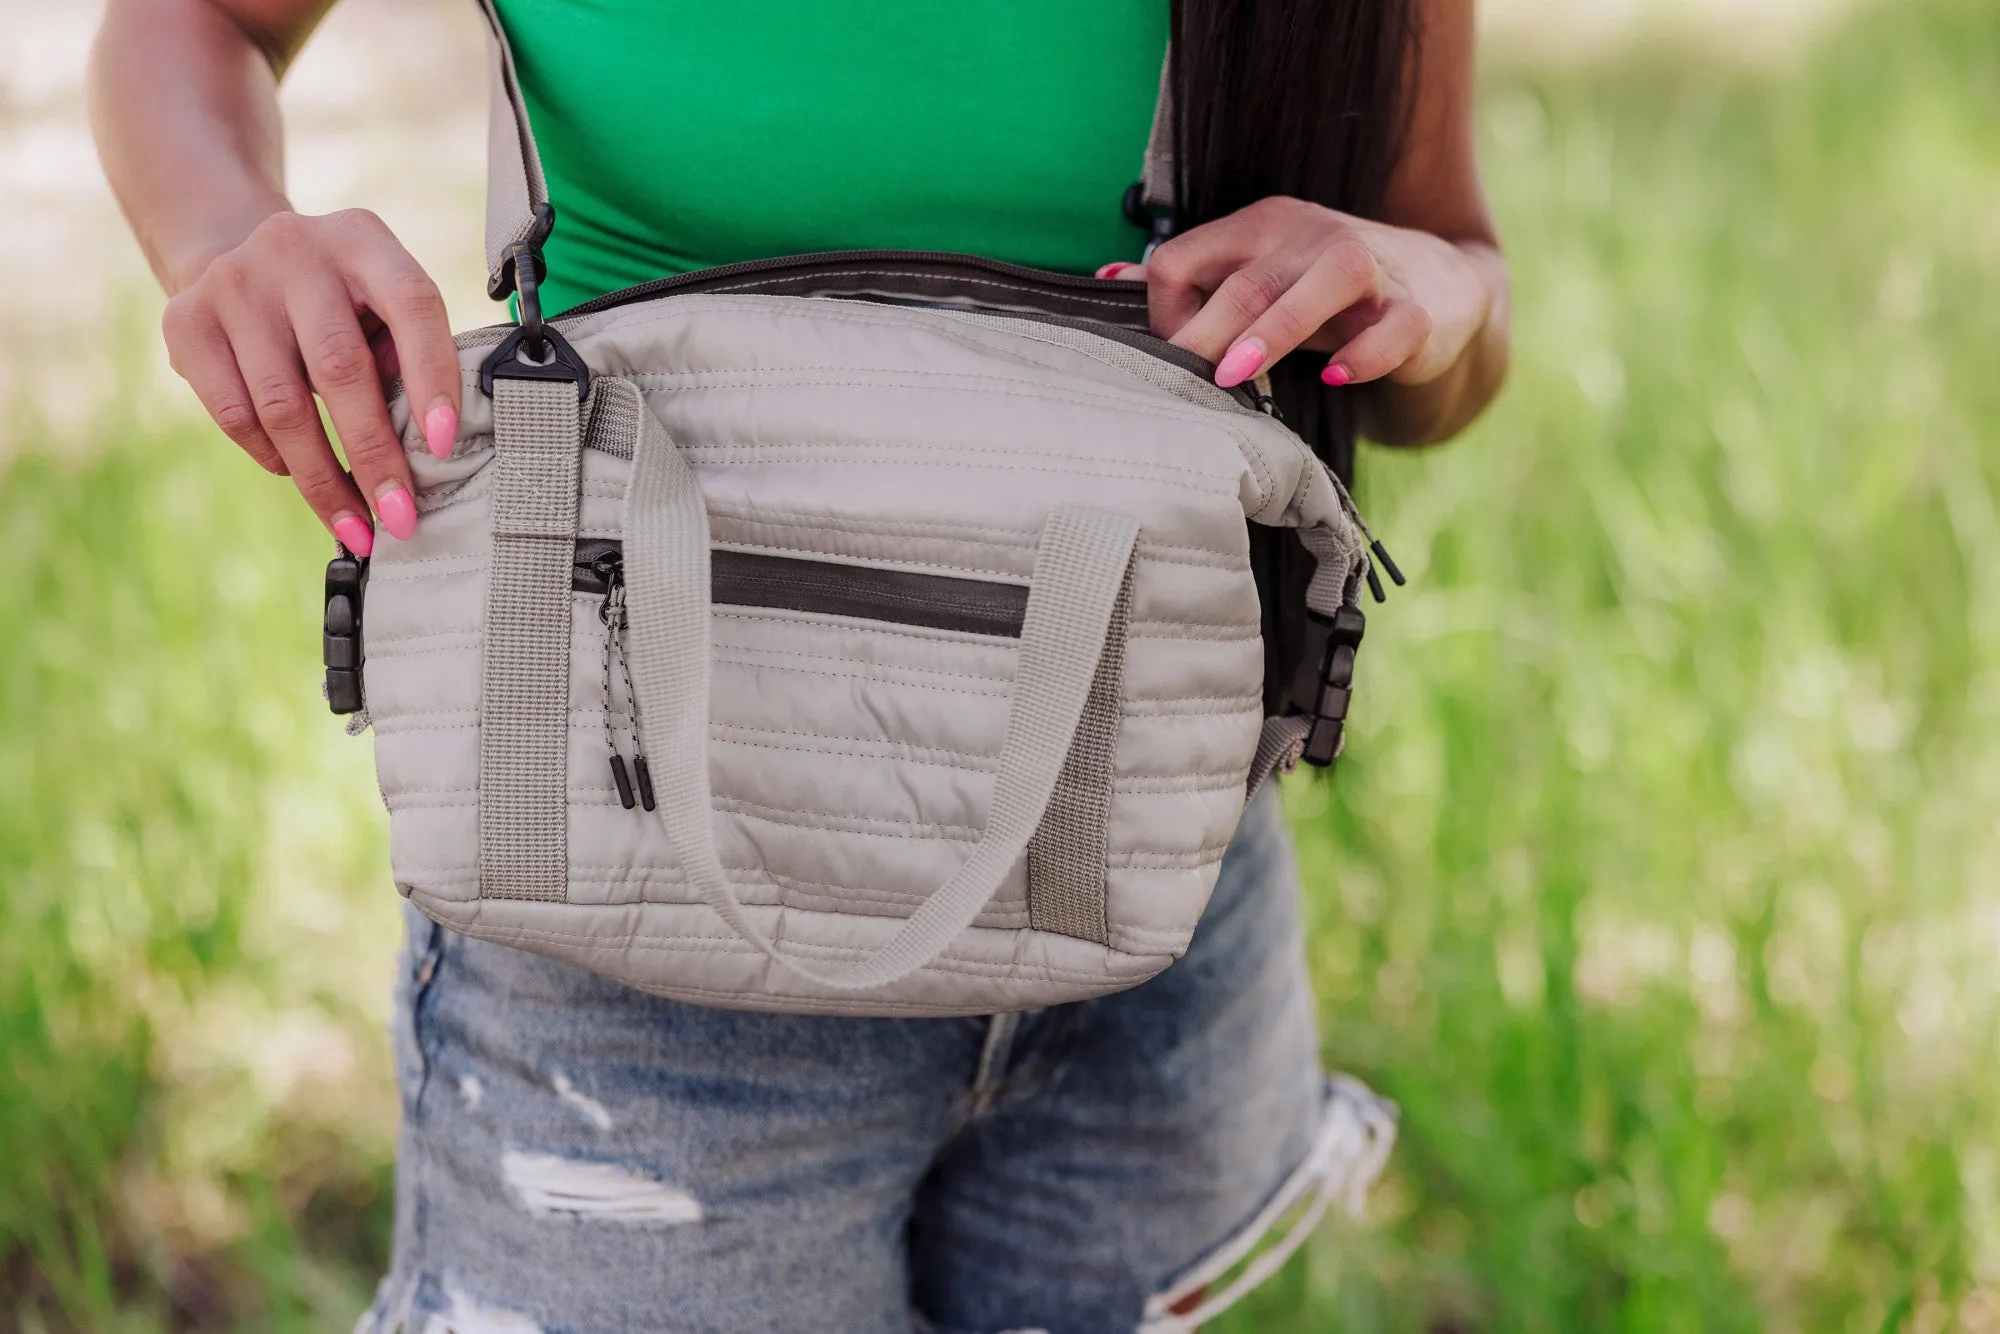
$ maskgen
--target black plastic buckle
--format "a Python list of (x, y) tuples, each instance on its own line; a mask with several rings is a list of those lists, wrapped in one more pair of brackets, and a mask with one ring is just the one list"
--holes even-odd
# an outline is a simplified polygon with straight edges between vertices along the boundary
[[(589, 369), (580, 356), (555, 329), (543, 326), (537, 339), (525, 323), (507, 334), (480, 366), (480, 388), (490, 398), (493, 394), (495, 379), (516, 379), (574, 382), (580, 398), (587, 393), (590, 379)], [(538, 344), (541, 355), (540, 359), (532, 359)]]
[(1337, 755), (1352, 694), (1353, 674), (1357, 653), (1365, 631), (1365, 617), (1358, 607), (1344, 605), (1330, 618), (1308, 610), (1304, 623), (1306, 638), (1288, 701), (1288, 713), (1308, 715), (1312, 720), (1301, 759), (1317, 767), (1330, 766)]
[(362, 612), (369, 565), (367, 557), (356, 557), (342, 544), (336, 557), (328, 563), (325, 578), (325, 606), (323, 618), (323, 654), (327, 703), (335, 715), (355, 714), (363, 707), (362, 674), (363, 661)]
[(519, 323), (480, 365), (481, 389), (490, 399), (495, 378), (575, 382), (580, 398), (587, 393), (590, 376), (587, 366), (562, 336), (545, 324), (538, 290), (548, 271), (541, 248), (554, 227), (554, 210), (546, 203), (536, 206), (535, 221), (527, 235), (510, 247), (489, 292), (497, 299), (516, 293), (519, 305)]
[(498, 271), (489, 282), (489, 297), (494, 300), (501, 300), (520, 289), (519, 277), (521, 257), (527, 257), (531, 285), (546, 280), (546, 262), (542, 254), (542, 249), (553, 229), (555, 216), (552, 206), (545, 202), (535, 207), (533, 222), (528, 232), (505, 253)]

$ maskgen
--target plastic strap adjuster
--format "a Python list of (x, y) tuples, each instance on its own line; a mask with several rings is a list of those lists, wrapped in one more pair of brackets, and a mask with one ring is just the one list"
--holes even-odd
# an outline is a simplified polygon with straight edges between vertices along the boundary
[(354, 714), (363, 708), (362, 672), (363, 664), (362, 615), (369, 559), (355, 556), (343, 544), (326, 568), (323, 622), (323, 658), (327, 704), (335, 715)]
[(1288, 713), (1307, 715), (1312, 721), (1300, 759), (1319, 768), (1329, 766), (1337, 755), (1352, 694), (1353, 673), (1358, 649), (1365, 632), (1365, 617), (1358, 607), (1341, 606), (1331, 618), (1309, 610), (1304, 622), (1306, 639), (1288, 701)]

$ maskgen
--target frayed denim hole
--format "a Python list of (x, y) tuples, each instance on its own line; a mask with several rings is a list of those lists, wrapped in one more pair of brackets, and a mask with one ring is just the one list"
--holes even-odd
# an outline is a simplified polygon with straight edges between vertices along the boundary
[(1331, 1204), (1341, 1203), (1352, 1217), (1360, 1218), (1367, 1190), (1385, 1166), (1396, 1136), (1396, 1107), (1348, 1075), (1326, 1078), (1322, 1116), (1309, 1152), (1250, 1219), (1223, 1239), (1165, 1289), (1148, 1298), (1138, 1334), (1194, 1334), (1268, 1279), (1305, 1243)]

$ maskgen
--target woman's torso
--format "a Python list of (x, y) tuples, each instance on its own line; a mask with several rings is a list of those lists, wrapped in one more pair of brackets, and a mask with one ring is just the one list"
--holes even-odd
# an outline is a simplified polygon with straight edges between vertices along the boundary
[(520, 70), (559, 223), (548, 245), (547, 299), (552, 310), (665, 274), (778, 255), (853, 248), (946, 250), (1077, 273), (1138, 252), (1144, 236), (1121, 215), (1122, 193), (1139, 173), (1168, 32), (1163, 0), (1021, 0), (1001, 5), (940, 4), (935, 0), (872, 0), (868, 5), (761, 0), (702, 6), (682, 0), (498, 0)]

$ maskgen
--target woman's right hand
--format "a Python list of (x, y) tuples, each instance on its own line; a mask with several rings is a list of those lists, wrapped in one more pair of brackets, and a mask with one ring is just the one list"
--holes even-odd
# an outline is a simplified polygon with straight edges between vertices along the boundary
[[(264, 219), (241, 243), (217, 256), (167, 304), (162, 326), (172, 367), (189, 383), (222, 431), (265, 469), (289, 477), (323, 524), (352, 551), (366, 556), (374, 545), (370, 508), (392, 537), (408, 539), (418, 523), (410, 470), (388, 415), (382, 380), (399, 372), (432, 454), (446, 457), (456, 438), (461, 380), (446, 310), (438, 288), (379, 218), (363, 209), (319, 216), (277, 211)], [(323, 399), (347, 458), (346, 468), (337, 460), (313, 398)]]

